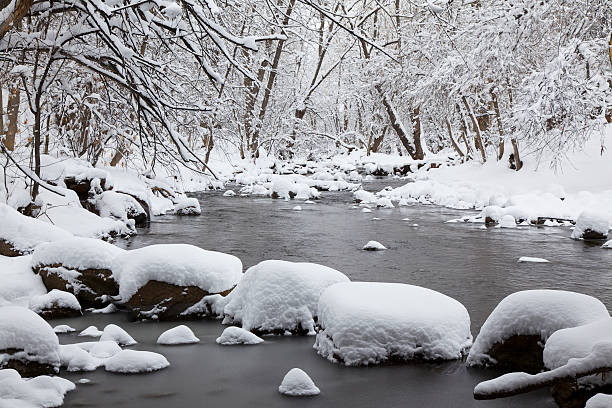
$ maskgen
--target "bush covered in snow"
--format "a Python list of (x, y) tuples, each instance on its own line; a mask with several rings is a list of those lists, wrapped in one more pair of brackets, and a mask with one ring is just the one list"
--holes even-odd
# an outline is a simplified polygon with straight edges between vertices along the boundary
[(321, 330), (317, 335), (314, 347), (320, 355), (333, 362), (339, 362), (349, 365), (364, 365), (380, 363), (390, 359), (408, 360), (417, 358), (426, 359), (457, 359), (466, 353), (472, 343), (469, 314), (461, 303), (443, 294), (429, 289), (411, 285), (395, 283), (375, 283), (357, 282), (336, 284), (325, 290), (319, 300), (319, 323)]
[(272, 332), (282, 334), (287, 331), (295, 333), (305, 333), (314, 334), (314, 319), (318, 313), (317, 303), (320, 295), (326, 287), (339, 282), (345, 282), (349, 280), (345, 275), (338, 271), (328, 267), (312, 263), (298, 263), (276, 260), (270, 260), (261, 262), (247, 270), (242, 280), (227, 298), (224, 310), (226, 318), (223, 322), (240, 324), (244, 329), (257, 332)]

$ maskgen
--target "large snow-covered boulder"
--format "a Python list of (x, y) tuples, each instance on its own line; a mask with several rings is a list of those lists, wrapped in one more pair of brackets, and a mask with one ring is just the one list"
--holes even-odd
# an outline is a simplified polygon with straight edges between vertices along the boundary
[(29, 302), (29, 309), (46, 319), (50, 319), (81, 316), (82, 315), (81, 306), (76, 298), (72, 293), (53, 289), (49, 293), (32, 297)]
[(59, 369), (59, 341), (51, 326), (43, 319), (31, 310), (15, 306), (0, 307), (0, 368), (11, 368), (17, 370), (22, 376), (31, 377), (48, 374), (55, 374)]
[(119, 298), (130, 310), (135, 318), (169, 320), (179, 318), (181, 313), (198, 302), (205, 296), (214, 294), (227, 295), (242, 278), (242, 263), (237, 257), (219, 252), (209, 251), (190, 245), (182, 244), (170, 244), (166, 245), (154, 245), (126, 252), (115, 258), (112, 269), (114, 277), (119, 281)]
[(13, 257), (31, 253), (38, 244), (70, 238), (72, 234), (62, 229), (50, 224), (37, 219), (25, 216), (14, 209), (4, 204), (0, 203), (0, 223), (2, 227), (0, 229), (0, 255), (9, 256)]
[(609, 314), (604, 304), (596, 298), (579, 293), (555, 290), (528, 290), (512, 294), (503, 299), (488, 317), (474, 343), (467, 360), (468, 365), (493, 365), (506, 370), (513, 371), (539, 372), (544, 367), (542, 354), (544, 345), (553, 333), (561, 329), (583, 325), (608, 316)]
[(298, 368), (293, 368), (285, 375), (278, 389), (281, 394), (300, 397), (309, 396), (314, 396), (320, 394), (320, 390), (311, 379), (306, 372)]
[(586, 403), (585, 408), (608, 408), (612, 407), (612, 395), (602, 393), (598, 393), (589, 399)]
[(610, 224), (610, 213), (602, 211), (585, 210), (577, 218), (575, 227), (572, 233), (572, 239), (597, 240), (605, 240), (607, 237)]
[(261, 262), (247, 270), (242, 280), (230, 295), (224, 308), (225, 323), (240, 324), (244, 329), (258, 333), (269, 333), (284, 334), (290, 332), (294, 334), (314, 334), (315, 322), (318, 312), (317, 304), (321, 293), (329, 286), (339, 282), (349, 282), (348, 277), (336, 270), (325, 266), (312, 263), (298, 263), (276, 260), (269, 260)]
[(422, 287), (397, 283), (357, 282), (336, 284), (324, 291), (319, 300), (319, 323), (321, 330), (317, 335), (314, 347), (320, 355), (333, 362), (339, 362), (348, 365), (362, 365), (375, 364), (390, 360), (433, 359), (454, 359), (461, 358), (473, 343), (470, 331), (470, 317), (465, 307), (454, 299), (438, 292)]
[(201, 215), (201, 208), (199, 202), (196, 198), (183, 198), (178, 201), (174, 206), (175, 214), (180, 215)]
[(75, 384), (68, 380), (58, 377), (51, 377), (44, 375), (33, 378), (23, 378), (16, 370), (10, 369), (2, 369), (0, 372), (0, 407), (5, 408), (35, 408), (58, 407), (62, 405), (64, 401), (64, 397), (66, 393), (75, 389)]
[(74, 237), (69, 239), (42, 244), (37, 247), (32, 257), (32, 269), (41, 276), (48, 290), (57, 289), (73, 293), (84, 307), (102, 307), (107, 304), (110, 296), (116, 296), (119, 291), (118, 284), (114, 278), (111, 270), (114, 259), (126, 251), (99, 239)]
[(112, 191), (104, 191), (92, 199), (96, 212), (102, 217), (107, 217), (128, 223), (132, 219), (136, 227), (145, 227), (150, 219), (149, 208), (147, 203), (128, 194)]

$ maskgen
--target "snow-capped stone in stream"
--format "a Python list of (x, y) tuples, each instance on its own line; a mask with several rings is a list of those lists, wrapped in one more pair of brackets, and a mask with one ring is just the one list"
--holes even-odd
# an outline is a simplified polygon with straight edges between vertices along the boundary
[(612, 240), (608, 241), (604, 244), (603, 243), (602, 248), (607, 249), (612, 249)]
[(320, 390), (314, 383), (307, 373), (298, 368), (293, 368), (285, 375), (278, 389), (281, 394), (292, 396), (314, 396), (320, 394)]
[(118, 294), (118, 285), (112, 274), (112, 264), (114, 259), (126, 251), (102, 240), (90, 238), (75, 237), (69, 239), (42, 244), (37, 246), (32, 257), (32, 269), (40, 275), (48, 290), (57, 289), (72, 292), (84, 307), (103, 307), (109, 302), (103, 300), (103, 296), (113, 296)]
[(492, 205), (484, 208), (479, 215), (479, 218), (483, 218), (486, 224), (497, 223), (501, 220), (504, 215), (504, 209), (498, 206)]
[(362, 248), (363, 250), (372, 251), (386, 250), (387, 248), (379, 242), (377, 241), (368, 241)]
[(120, 346), (115, 341), (107, 340), (101, 340), (97, 342), (83, 343), (77, 345), (82, 348), (89, 352), (92, 356), (96, 358), (103, 359), (111, 357), (118, 353), (122, 350)]
[(224, 253), (204, 250), (193, 245), (179, 244), (168, 244), (166, 245), (153, 245), (126, 252), (115, 259), (113, 273), (119, 282), (121, 299), (137, 318), (164, 319), (174, 319), (188, 308), (198, 302), (205, 296), (215, 294), (226, 295), (242, 278), (242, 263), (237, 257)]
[(157, 342), (158, 344), (169, 345), (190, 344), (197, 343), (201, 340), (196, 337), (192, 330), (188, 326), (184, 325), (180, 325), (164, 332), (158, 337)]
[(128, 349), (119, 352), (105, 361), (104, 366), (106, 371), (120, 373), (140, 373), (156, 371), (168, 367), (170, 364), (166, 358), (162, 355), (157, 353), (146, 351), (126, 350)]
[[(136, 226), (146, 226), (150, 216), (148, 209), (150, 206), (143, 201), (143, 205), (139, 201), (131, 195), (114, 191), (105, 191), (96, 196), (94, 205), (96, 209), (101, 217), (107, 217), (125, 222), (127, 224), (133, 223)], [(147, 206), (147, 211), (143, 206)]]
[(575, 227), (572, 233), (572, 238), (575, 239), (597, 240), (602, 239), (606, 239), (608, 235), (610, 215), (606, 212), (602, 211), (584, 210), (577, 218)]
[(34, 408), (57, 407), (61, 406), (64, 401), (64, 397), (66, 393), (75, 389), (75, 384), (68, 380), (58, 377), (40, 376), (32, 378), (22, 378), (16, 370), (10, 369), (0, 370), (0, 407), (5, 408)]
[(223, 345), (240, 345), (238, 344), (251, 345), (258, 344), (264, 342), (264, 340), (256, 335), (240, 327), (231, 326), (224, 329), (224, 330), (220, 337), (216, 338), (216, 343)]
[(45, 318), (54, 318), (80, 316), (82, 314), (80, 305), (76, 297), (71, 293), (54, 289), (46, 294), (32, 297), (29, 302), (29, 309)]
[(92, 325), (88, 327), (79, 333), (78, 336), (96, 337), (100, 337), (103, 333), (103, 331), (99, 331), (97, 327)]
[(110, 314), (115, 313), (119, 310), (113, 303), (110, 304), (103, 308), (97, 309), (87, 309), (87, 312), (89, 312), (93, 314)]
[(608, 408), (612, 407), (612, 395), (599, 393), (589, 399), (586, 404), (584, 408)]
[(302, 211), (302, 207), (298, 205), (292, 208), (294, 209), (292, 210), (297, 211)]
[(350, 281), (345, 275), (338, 271), (328, 267), (312, 263), (299, 263), (277, 260), (267, 260), (260, 263), (248, 269), (240, 282), (225, 300), (224, 314), (226, 318), (223, 322), (240, 324), (244, 329), (257, 332), (273, 332), (281, 334), (286, 331), (303, 334), (314, 334), (314, 319), (318, 313), (317, 303), (320, 295), (325, 288), (336, 283)]
[(604, 303), (593, 297), (579, 293), (556, 290), (528, 290), (512, 294), (503, 299), (492, 312), (482, 327), (467, 358), (468, 365), (495, 365), (512, 370), (539, 372), (542, 367), (542, 345), (556, 330), (583, 325), (610, 316)]
[(375, 194), (362, 189), (361, 189), (359, 190), (358, 190), (353, 193), (353, 197), (355, 201), (360, 203), (367, 204), (369, 203), (374, 204), (377, 202), (377, 198)]
[(228, 190), (223, 193), (224, 198), (225, 197), (231, 197), (236, 195), (236, 193), (232, 190)]
[(58, 325), (54, 327), (53, 330), (56, 334), (61, 334), (70, 333), (76, 331), (75, 329), (67, 325)]
[(363, 208), (361, 212), (366, 213), (371, 213), (372, 211), (371, 209), (367, 208)]
[(2, 219), (2, 227), (0, 230), (0, 255), (11, 256), (16, 256), (31, 253), (36, 246), (41, 243), (60, 240), (68, 238), (72, 236), (72, 234), (62, 229), (50, 224), (37, 219), (25, 216), (14, 209), (0, 202), (0, 219)]
[(469, 314), (461, 303), (441, 293), (422, 287), (396, 283), (356, 282), (354, 283), (340, 283), (327, 288), (320, 297), (318, 323), (322, 328), (317, 334), (314, 347), (320, 355), (333, 362), (339, 362), (348, 365), (364, 365), (381, 363), (389, 359), (460, 359), (467, 351), (472, 343)]
[(137, 343), (125, 330), (118, 326), (114, 324), (110, 324), (105, 327), (99, 341), (106, 341), (108, 340), (113, 341), (122, 346), (127, 346), (132, 345)]
[(94, 371), (104, 363), (101, 360), (92, 356), (87, 350), (85, 350), (77, 344), (69, 344), (67, 345), (60, 345), (59, 350), (61, 366), (66, 368), (67, 371), (75, 372), (90, 371)]
[(389, 208), (393, 208), (395, 207), (391, 201), (391, 200), (385, 197), (381, 197), (376, 200), (376, 206), (378, 207)]
[(177, 215), (201, 215), (201, 210), (199, 202), (196, 198), (184, 198), (174, 205), (174, 210)]
[(26, 308), (13, 306), (0, 307), (0, 368), (15, 368), (24, 376), (34, 376), (42, 374), (51, 374), (57, 372), (60, 363), (59, 358), (59, 341), (51, 326), (37, 314)]
[(550, 261), (546, 259), (542, 258), (534, 257), (520, 257), (517, 262), (522, 263), (550, 263)]
[(514, 217), (512, 215), (506, 214), (500, 219), (499, 223), (499, 227), (504, 228), (515, 228), (516, 226), (516, 221)]

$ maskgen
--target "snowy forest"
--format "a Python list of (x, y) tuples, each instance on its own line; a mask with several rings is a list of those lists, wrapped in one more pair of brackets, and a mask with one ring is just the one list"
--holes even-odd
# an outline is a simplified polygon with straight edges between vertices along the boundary
[(229, 406), (308, 407), (353, 406), (612, 408), (612, 295), (608, 286), (612, 263), (612, 0), (319, 0), (0, 0), (0, 408), (106, 407)]

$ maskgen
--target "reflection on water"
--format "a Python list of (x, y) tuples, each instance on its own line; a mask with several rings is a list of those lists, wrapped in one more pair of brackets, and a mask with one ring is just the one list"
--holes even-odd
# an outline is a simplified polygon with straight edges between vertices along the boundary
[[(239, 256), (246, 268), (266, 259), (279, 259), (316, 262), (338, 269), (354, 280), (401, 282), (429, 287), (454, 297), (465, 305), (472, 317), (472, 331), (475, 335), (493, 307), (506, 295), (519, 290), (535, 288), (557, 288), (577, 291), (597, 296), (608, 306), (612, 301), (604, 283), (610, 281), (612, 252), (570, 240), (568, 229), (539, 228), (483, 229), (477, 224), (452, 224), (443, 222), (465, 213), (442, 208), (419, 206), (375, 210), (369, 214), (351, 208), (349, 193), (327, 193), (315, 204), (301, 204), (303, 211), (291, 211), (296, 203), (264, 198), (222, 197), (220, 192), (198, 194), (203, 209), (200, 217), (160, 217), (137, 236), (119, 244), (130, 249), (157, 243), (190, 243), (206, 249), (222, 251)], [(363, 368), (349, 368), (329, 363), (313, 352), (313, 337), (266, 337), (266, 343), (258, 346), (220, 347), (214, 341), (224, 328), (216, 321), (188, 322), (202, 342), (196, 345), (167, 347), (154, 344), (158, 335), (176, 324), (168, 323), (131, 323), (122, 313), (108, 316), (90, 315), (85, 318), (56, 321), (82, 329), (93, 323), (99, 327), (111, 322), (121, 325), (140, 343), (134, 348), (162, 352), (172, 364), (169, 368), (155, 374), (130, 376), (110, 374), (101, 370), (91, 373), (66, 374), (68, 379), (90, 378), (93, 382), (68, 395), (65, 407), (123, 407), (138, 408), (169, 407), (322, 407), (553, 407), (554, 403), (544, 391), (504, 400), (481, 402), (472, 400), (473, 385), (497, 374), (491, 370), (466, 369), (462, 362), (438, 363), (417, 363)], [(305, 369), (323, 392), (316, 398), (294, 399), (278, 395), (277, 388), (285, 373), (294, 366)], [(359, 249), (369, 240), (376, 240), (388, 247), (388, 251), (370, 252)], [(535, 256), (550, 259), (552, 264), (516, 263), (519, 256)], [(71, 335), (61, 335), (62, 343), (84, 340)], [(375, 191), (387, 184), (372, 183), (365, 187)]]

